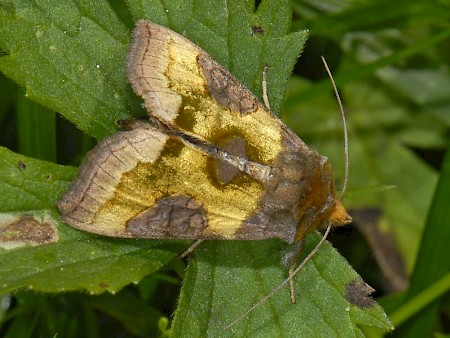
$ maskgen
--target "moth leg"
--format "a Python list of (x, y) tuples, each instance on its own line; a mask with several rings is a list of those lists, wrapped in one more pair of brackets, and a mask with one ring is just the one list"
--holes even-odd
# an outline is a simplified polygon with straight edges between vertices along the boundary
[(268, 65), (265, 65), (263, 73), (262, 86), (262, 94), (263, 102), (267, 110), (271, 111), (267, 93), (267, 77)]
[(301, 239), (297, 247), (293, 253), (291, 257), (291, 262), (292, 262), (289, 269), (289, 278), (290, 276), (289, 283), (290, 292), (291, 304), (295, 304), (296, 301), (295, 296), (295, 291), (294, 278), (290, 278), (294, 275), (294, 272), (296, 268), (297, 262), (302, 254), (303, 253), (305, 240)]
[(178, 258), (184, 258), (193, 252), (197, 246), (198, 246), (205, 240), (203, 239), (199, 239), (201, 240), (197, 240), (189, 247), (183, 252), (179, 255), (178, 254)]

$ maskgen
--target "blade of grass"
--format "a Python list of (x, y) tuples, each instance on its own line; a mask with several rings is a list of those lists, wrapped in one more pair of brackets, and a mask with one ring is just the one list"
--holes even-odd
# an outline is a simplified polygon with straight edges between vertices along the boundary
[(52, 111), (26, 98), (24, 89), (19, 88), (17, 102), (17, 121), (19, 148), (20, 153), (31, 157), (49, 161), (56, 162), (56, 114)]
[(396, 310), (396, 311), (389, 316), (394, 326), (399, 326), (429, 304), (447, 292), (450, 288), (450, 273), (448, 273), (436, 282), (429, 286), (429, 287)]
[[(404, 306), (429, 287), (437, 280), (447, 274), (450, 268), (450, 262), (448, 259), (448, 243), (450, 240), (450, 226), (445, 226), (450, 218), (450, 210), (448, 207), (448, 196), (450, 196), (450, 147), (449, 145), (444, 161), (439, 180), (428, 217), (414, 271), (411, 278), (410, 288), (403, 302)], [(431, 337), (437, 318), (440, 304), (440, 300), (436, 299), (435, 301), (407, 321), (405, 327), (402, 331), (402, 335), (409, 337)], [(413, 309), (409, 309), (410, 315), (414, 313)], [(402, 320), (407, 318), (400, 317)]]
[[(409, 0), (386, 0), (382, 1), (370, 1), (354, 3), (346, 8), (345, 10), (337, 11), (330, 5), (328, 14), (321, 15), (305, 20), (299, 20), (294, 23), (292, 29), (296, 30), (306, 28), (310, 29), (313, 35), (327, 36), (336, 38), (340, 37), (349, 31), (377, 31), (381, 28), (399, 28), (410, 25), (411, 21), (422, 24), (448, 18), (448, 11), (445, 4), (431, 1)], [(323, 9), (325, 8), (323, 0), (317, 8)], [(297, 13), (302, 16), (302, 12)]]

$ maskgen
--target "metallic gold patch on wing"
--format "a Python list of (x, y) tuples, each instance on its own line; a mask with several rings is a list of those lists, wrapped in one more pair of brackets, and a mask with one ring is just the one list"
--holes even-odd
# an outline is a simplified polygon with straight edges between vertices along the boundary
[[(168, 78), (170, 82), (169, 86), (182, 96), (183, 106), (174, 122), (177, 126), (194, 134), (216, 145), (224, 134), (232, 134), (241, 137), (247, 141), (249, 159), (264, 164), (272, 164), (278, 153), (283, 150), (281, 138), (281, 126), (278, 120), (270, 113), (263, 109), (254, 96), (250, 93), (255, 100), (256, 109), (250, 113), (246, 114), (225, 107), (211, 96), (204, 75), (200, 71), (197, 59), (199, 55), (189, 54), (197, 68), (186, 68), (185, 63), (173, 62), (167, 72)], [(180, 46), (172, 46), (171, 52), (175, 54)], [(235, 80), (227, 71), (230, 81)]]
[(125, 232), (124, 227), (127, 222), (150, 208), (154, 207), (159, 199), (171, 196), (188, 196), (205, 209), (207, 221), (207, 233), (231, 237), (239, 230), (243, 221), (256, 210), (258, 198), (262, 194), (263, 188), (260, 183), (244, 174), (239, 175), (247, 178), (241, 178), (238, 186), (234, 184), (218, 187), (213, 184), (207, 168), (208, 156), (199, 150), (184, 144), (178, 138), (169, 138), (166, 143), (156, 163), (139, 163), (131, 170), (122, 174), (120, 182), (115, 188), (114, 196), (103, 204), (98, 210), (95, 217), (95, 224), (113, 224), (116, 229), (120, 227), (120, 233)]
[(248, 147), (248, 153), (249, 159), (262, 164), (272, 164), (278, 153), (282, 151), (281, 130), (272, 120), (267, 118), (267, 112), (260, 109), (251, 114), (243, 116), (237, 113), (231, 112), (221, 106), (209, 96), (202, 98), (196, 95), (192, 95), (183, 97), (186, 105), (194, 109), (186, 110), (174, 122), (184, 130), (188, 130), (195, 134), (200, 136), (215, 145), (219, 144), (224, 135), (234, 135), (245, 139)]

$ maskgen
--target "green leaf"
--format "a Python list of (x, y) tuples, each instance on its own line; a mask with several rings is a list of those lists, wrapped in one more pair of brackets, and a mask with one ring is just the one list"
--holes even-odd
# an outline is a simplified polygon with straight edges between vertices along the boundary
[(69, 182), (74, 178), (76, 172), (74, 168), (61, 166), (47, 162), (33, 159), (22, 155), (16, 154), (0, 146), (0, 194), (2, 197), (2, 202), (0, 205), (0, 212), (5, 213), (40, 211), (46, 211), (51, 212), (54, 208), (57, 196), (67, 187)]
[[(174, 336), (192, 336), (233, 337), (237, 336), (268, 337), (282, 336), (293, 337), (325, 337), (329, 336), (356, 337), (364, 337), (360, 327), (366, 326), (377, 327), (384, 331), (392, 329), (382, 309), (377, 305), (364, 309), (350, 303), (345, 299), (346, 286), (359, 276), (329, 244), (324, 245), (321, 249), (296, 277), (297, 302), (294, 306), (290, 300), (288, 287), (284, 288), (243, 319), (230, 328), (224, 328), (266, 295), (287, 277), (287, 270), (279, 264), (288, 247), (275, 240), (261, 242), (209, 242), (199, 247), (195, 253), (195, 258), (190, 262), (183, 287), (173, 325)], [(306, 252), (310, 251), (319, 239), (319, 235), (311, 235), (307, 240)]]
[[(408, 324), (405, 328), (405, 336), (412, 337), (416, 337), (431, 336), (436, 324), (436, 319), (441, 300), (436, 298), (436, 292), (441, 292), (442, 294), (450, 288), (450, 281), (448, 273), (450, 269), (450, 264), (448, 258), (448, 241), (450, 238), (450, 227), (446, 226), (450, 217), (450, 211), (448, 207), (448, 197), (450, 194), (450, 147), (449, 145), (444, 161), (442, 170), (436, 190), (433, 199), (423, 236), (416, 264), (411, 279), (411, 286), (403, 300), (404, 306), (410, 307), (401, 311), (409, 311), (410, 317), (414, 312), (411, 310), (417, 307), (417, 302), (432, 302), (417, 315), (409, 319)], [(426, 290), (433, 285), (432, 290)], [(438, 280), (439, 286), (434, 284)]]
[(0, 71), (24, 87), (29, 98), (62, 114), (91, 136), (102, 138), (115, 131), (115, 123), (118, 119), (130, 117), (130, 113), (139, 109), (131, 89), (127, 84), (124, 65), (129, 36), (127, 30), (104, 1), (67, 1), (63, 2), (43, 1), (36, 5), (26, 0), (22, 1), (4, 1), (0, 6), (0, 46), (8, 54), (0, 58)]

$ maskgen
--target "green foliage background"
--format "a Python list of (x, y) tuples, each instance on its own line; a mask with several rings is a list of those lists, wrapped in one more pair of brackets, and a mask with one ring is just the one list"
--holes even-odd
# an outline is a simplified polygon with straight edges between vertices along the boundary
[[(54, 203), (75, 176), (77, 166), (95, 139), (101, 139), (117, 131), (117, 120), (145, 114), (126, 80), (124, 61), (134, 19), (147, 18), (178, 31), (204, 48), (260, 97), (262, 68), (269, 63), (268, 94), (273, 110), (312, 147), (331, 158), (338, 183), (342, 177), (342, 134), (336, 102), (319, 59), (322, 53), (329, 62), (346, 107), (350, 138), (350, 188), (345, 203), (352, 211), (373, 208), (382, 212), (375, 226), (393, 237), (411, 280), (408, 289), (379, 299), (397, 329), (393, 335), (412, 337), (430, 336), (434, 332), (444, 332), (443, 322), (448, 309), (444, 296), (450, 285), (446, 243), (450, 238), (448, 198), (450, 194), (450, 154), (435, 169), (418, 155), (429, 149), (443, 153), (449, 144), (450, 106), (450, 78), (448, 73), (450, 25), (450, 3), (446, 1), (292, 1), (262, 1), (256, 8), (253, 1), (55, 1), (0, 0), (0, 72), (0, 112), (1, 132), (0, 141), (14, 151), (0, 148), (0, 215), (31, 214), (55, 219), (58, 223), (59, 241), (51, 244), (0, 251), (0, 292), (4, 295), (0, 315), (3, 324), (0, 333), (6, 337), (71, 336), (246, 336), (380, 336), (392, 327), (379, 305), (363, 310), (345, 300), (345, 286), (358, 275), (328, 243), (297, 277), (298, 303), (292, 306), (285, 289), (230, 330), (222, 329), (286, 277), (286, 269), (278, 262), (288, 247), (278, 241), (248, 243), (211, 241), (198, 248), (186, 266), (174, 257), (190, 244), (182, 241), (127, 240), (106, 238), (76, 231), (60, 222)], [(368, 271), (362, 242), (350, 242), (346, 251), (358, 271), (382, 288), (382, 278), (377, 271)], [(306, 28), (311, 37), (296, 69), (301, 74), (288, 78), (306, 39)], [(309, 251), (320, 237), (312, 234), (306, 243)], [(175, 315), (169, 330), (167, 321), (174, 310)], [(252, 27), (261, 27), (265, 33), (253, 33)], [(68, 121), (84, 131), (79, 133)], [(184, 281), (179, 299), (178, 289)]]

